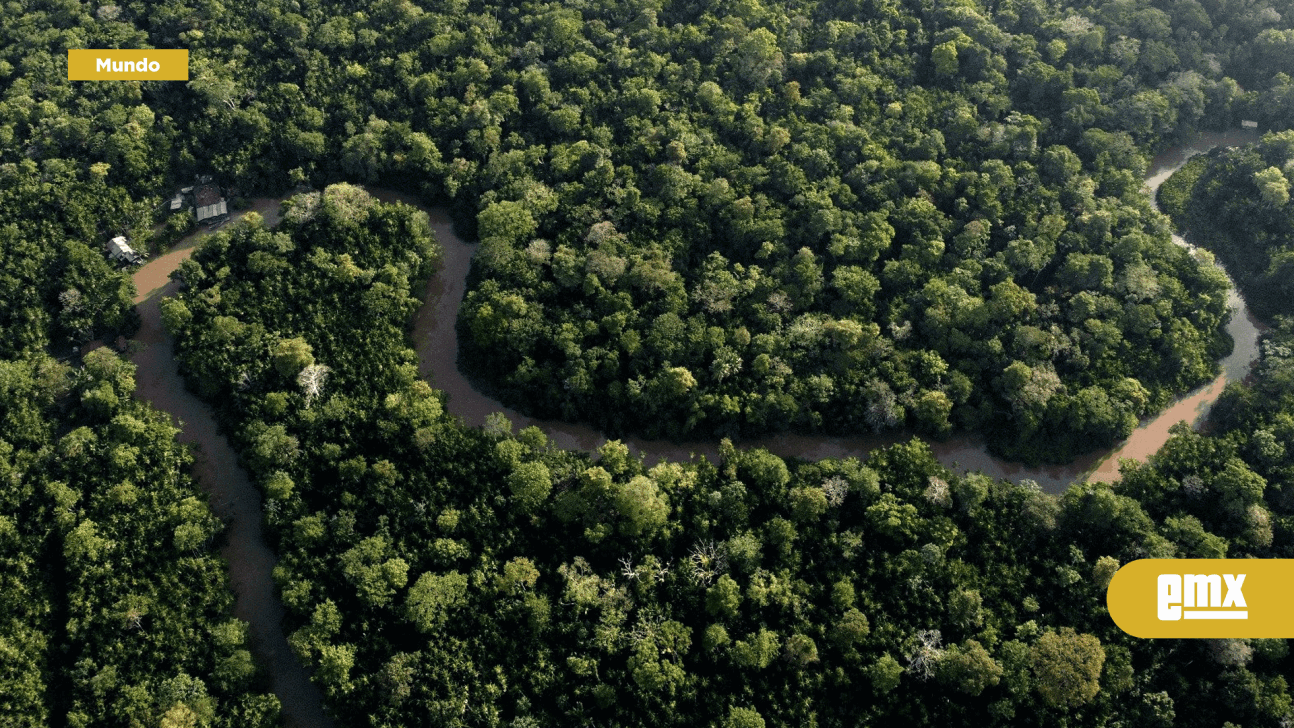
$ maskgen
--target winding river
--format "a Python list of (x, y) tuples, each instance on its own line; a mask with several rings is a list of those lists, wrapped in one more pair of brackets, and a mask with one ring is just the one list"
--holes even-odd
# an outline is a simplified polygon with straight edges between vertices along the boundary
[[(229, 564), (236, 616), (250, 624), (255, 655), (271, 677), (271, 690), (280, 698), (287, 725), (308, 728), (332, 726), (319, 691), (292, 652), (280, 628), (284, 612), (271, 575), (277, 559), (263, 539), (261, 499), (225, 437), (218, 432), (211, 408), (187, 391), (177, 369), (171, 338), (160, 325), (160, 299), (176, 291), (168, 277), (210, 231), (204, 230), (187, 237), (174, 250), (149, 262), (134, 274), (142, 326), (135, 339), (145, 346), (131, 357), (137, 368), (137, 395), (178, 419), (182, 429), (179, 440), (199, 446), (194, 476), (209, 491), (214, 512), (231, 525), (221, 554)], [(370, 191), (383, 201), (404, 201), (426, 211), (445, 254), (440, 271), (428, 282), (423, 302), (415, 316), (412, 331), (423, 377), (449, 394), (448, 410), (473, 426), (483, 425), (488, 414), (504, 412), (516, 429), (538, 425), (560, 448), (594, 450), (608, 439), (587, 425), (529, 418), (505, 407), (475, 390), (457, 368), (456, 322), (475, 246), (458, 239), (444, 210), (425, 208), (415, 197), (377, 188)], [(1236, 348), (1222, 363), (1222, 373), (1215, 381), (1183, 397), (1170, 408), (1142, 424), (1119, 449), (1093, 454), (1063, 466), (1028, 467), (989, 456), (983, 443), (965, 435), (930, 444), (940, 461), (957, 471), (979, 470), (995, 478), (1032, 479), (1053, 494), (1082, 479), (1115, 480), (1119, 458), (1145, 459), (1168, 439), (1168, 428), (1182, 419), (1195, 424), (1229, 381), (1243, 380), (1257, 356), (1260, 327), (1233, 289), (1229, 299), (1234, 312), (1228, 327)], [(784, 434), (739, 442), (740, 447), (763, 447), (784, 457), (814, 458), (864, 456), (872, 449), (909, 438), (911, 433), (893, 433), (882, 436), (831, 437)], [(1152, 192), (1191, 156), (1217, 146), (1252, 141), (1252, 136), (1238, 132), (1206, 135), (1191, 146), (1171, 151), (1155, 159), (1147, 183)], [(678, 443), (629, 437), (623, 442), (652, 462), (663, 459), (683, 461), (701, 455), (717, 461), (717, 443), (703, 441)], [(252, 206), (271, 227), (278, 222), (278, 199), (258, 198)]]
[[(160, 300), (176, 293), (176, 285), (168, 277), (211, 230), (202, 230), (184, 239), (176, 248), (141, 267), (133, 276), (138, 293), (135, 301), (143, 323), (134, 340), (146, 345), (131, 358), (136, 367), (137, 396), (172, 415), (181, 425), (180, 442), (197, 444), (194, 476), (209, 493), (214, 513), (230, 525), (221, 554), (229, 565), (231, 586), (235, 595), (234, 615), (249, 624), (252, 650), (269, 675), (271, 691), (279, 698), (287, 726), (298, 728), (327, 728), (334, 725), (323, 710), (322, 695), (290, 648), (280, 625), (284, 614), (271, 573), (278, 560), (263, 538), (261, 498), (225, 436), (218, 432), (212, 408), (187, 390), (177, 368), (171, 336), (161, 327)], [(251, 209), (261, 214), (268, 225), (278, 224), (278, 199), (256, 199)]]
[[(941, 463), (958, 472), (980, 471), (994, 478), (1033, 479), (1047, 492), (1061, 493), (1072, 483), (1083, 480), (1116, 481), (1120, 458), (1146, 459), (1167, 441), (1169, 427), (1183, 420), (1196, 424), (1229, 381), (1243, 381), (1258, 353), (1257, 339), (1261, 328), (1233, 287), (1228, 297), (1233, 314), (1226, 328), (1236, 343), (1233, 352), (1221, 362), (1222, 372), (1216, 380), (1182, 397), (1169, 408), (1142, 423), (1118, 449), (1085, 455), (1069, 464), (1031, 467), (990, 456), (983, 441), (965, 434), (929, 444)], [(488, 414), (502, 411), (517, 429), (538, 425), (560, 448), (592, 450), (608, 439), (589, 425), (531, 418), (510, 409), (474, 389), (457, 367), (457, 341), (455, 325), (475, 247), (456, 237), (451, 223), (442, 210), (427, 210), (445, 254), (441, 269), (429, 284), (423, 304), (415, 316), (413, 334), (423, 377), (449, 394), (448, 410), (473, 426), (483, 425)], [(912, 433), (899, 432), (876, 436), (829, 436), (781, 434), (740, 441), (738, 447), (762, 447), (779, 455), (813, 460), (829, 457), (864, 457), (870, 450), (912, 437)], [(1147, 181), (1152, 201), (1159, 186), (1192, 156), (1220, 145), (1231, 145), (1254, 140), (1252, 135), (1241, 131), (1203, 135), (1194, 144), (1168, 151), (1153, 160)], [(701, 454), (715, 462), (718, 450), (715, 441), (676, 442), (628, 437), (622, 439), (631, 451), (644, 455), (649, 464), (661, 459), (684, 461)], [(386, 190), (371, 190), (379, 199), (419, 204), (415, 197)], [(1179, 237), (1173, 236), (1176, 244), (1191, 247)]]
[[(1088, 480), (1111, 482), (1118, 479), (1118, 460), (1125, 458), (1144, 461), (1166, 443), (1170, 436), (1168, 429), (1182, 420), (1197, 426), (1229, 381), (1242, 382), (1246, 379), (1259, 355), (1259, 337), (1268, 328), (1254, 316), (1238, 293), (1233, 283), (1228, 295), (1228, 303), (1233, 313), (1226, 328), (1234, 342), (1234, 351), (1220, 362), (1222, 372), (1214, 381), (1193, 391), (1153, 418), (1142, 423), (1124, 444), (1112, 453), (1088, 476)], [(1193, 143), (1167, 151), (1155, 159), (1150, 169), (1146, 184), (1150, 191), (1151, 204), (1158, 210), (1156, 193), (1160, 186), (1192, 157), (1220, 146), (1231, 146), (1256, 141), (1254, 133), (1241, 131), (1204, 134)], [(1173, 242), (1192, 251), (1196, 248), (1174, 233)]]

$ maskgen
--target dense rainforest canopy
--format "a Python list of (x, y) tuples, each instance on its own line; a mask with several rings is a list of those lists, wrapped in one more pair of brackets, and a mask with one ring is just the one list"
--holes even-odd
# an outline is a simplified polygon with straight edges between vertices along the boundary
[(247, 645), (247, 625), (231, 617), (224, 563), (210, 551), (222, 528), (187, 471), (193, 457), (174, 440), (177, 430), (166, 416), (132, 398), (134, 366), (103, 349), (89, 354), (76, 370), (41, 354), (0, 362), (0, 640), (0, 724), (20, 726), (191, 725), (242, 727), (276, 725), (279, 701), (255, 688), (256, 669)]
[[(885, 2), (476, 4), (214, 3), (101, 6), (91, 13), (74, 3), (37, 4), (11, 22), (3, 132), (9, 162), (90, 179), (92, 165), (139, 200), (158, 193), (158, 182), (212, 169), (244, 190), (345, 179), (406, 187), (454, 203), (462, 223), (483, 241), (462, 322), (466, 366), (506, 401), (536, 413), (588, 420), (609, 430), (710, 437), (784, 430), (976, 429), (1013, 458), (1059, 460), (1126, 435), (1138, 418), (1211, 376), (1225, 310), (1220, 278), (1172, 247), (1138, 190), (1148, 152), (1194, 130), (1253, 118), (1268, 126), (1294, 119), (1289, 3), (1112, 2), (1059, 9), (1034, 0), (1016, 0), (995, 6)], [(190, 47), (194, 59), (190, 84), (69, 84), (61, 78), (64, 46)]]
[(790, 463), (762, 450), (740, 451), (724, 441), (719, 462), (643, 463), (615, 440), (591, 455), (556, 450), (536, 427), (514, 434), (502, 417), (483, 429), (466, 429), (444, 414), (441, 397), (416, 378), (402, 328), (414, 306), (408, 284), (433, 255), (421, 216), (406, 206), (380, 204), (352, 186), (335, 186), (291, 201), (280, 229), (271, 233), (257, 220), (216, 236), (180, 272), (187, 290), (163, 307), (189, 377), (215, 401), (269, 500), (265, 513), (282, 560), (276, 574), (290, 617), (291, 644), (310, 665), (340, 721), (352, 725), (876, 725), (907, 721), (922, 725), (1279, 725), (1291, 715), (1288, 648), (1284, 640), (1137, 640), (1116, 629), (1104, 609), (1104, 587), (1120, 564), (1141, 557), (1291, 557), (1294, 418), (1294, 331), (1286, 321), (1267, 343), (1254, 387), (1228, 390), (1214, 434), (1200, 435), (1183, 428), (1148, 465), (1129, 464), (1119, 485), (1076, 485), (1058, 500), (1030, 484), (953, 475), (917, 439), (854, 459)]
[[(135, 329), (130, 278), (104, 261), (102, 241), (121, 233), (142, 244), (152, 236), (158, 202), (201, 172), (242, 193), (345, 181), (396, 186), (451, 205), (463, 231), (482, 240), (460, 323), (466, 367), (511, 404), (616, 430), (716, 438), (780, 430), (976, 430), (1012, 457), (1056, 460), (1117, 439), (1180, 391), (1210, 378), (1224, 349), (1225, 279), (1168, 241), (1168, 225), (1140, 193), (1148, 156), (1195, 131), (1249, 120), (1284, 129), (1294, 117), (1294, 7), (1288, 1), (1008, 2), (437, 3), (213, 0), (110, 4), (36, 0), (8, 3), (0, 19), (0, 678), (0, 722), (25, 726), (270, 726), (279, 710), (250, 656), (246, 625), (232, 618), (214, 520), (167, 418), (133, 399), (132, 365), (106, 352), (66, 360), (73, 346)], [(1287, 294), (1289, 142), (1277, 135), (1177, 185), (1262, 235), (1218, 251), (1274, 325), (1252, 386), (1228, 389), (1207, 435), (1182, 430), (1147, 466), (1129, 466), (1120, 484), (1075, 487), (1058, 501), (1028, 484), (949, 474), (919, 439), (846, 461), (796, 462), (724, 445), (719, 463), (643, 464), (614, 442), (593, 455), (555, 450), (538, 430), (464, 429), (417, 373), (404, 330), (437, 251), (425, 218), (343, 184), (295, 199), (279, 232), (252, 221), (216, 238), (179, 272), (188, 290), (164, 308), (192, 388), (214, 403), (265, 495), (291, 640), (344, 725), (844, 725), (875, 724), (1280, 726), (1292, 719), (1285, 641), (1140, 641), (1118, 632), (1104, 612), (1103, 587), (1120, 563), (1146, 556), (1293, 556), (1294, 332)], [(66, 48), (185, 47), (192, 51), (191, 83), (68, 83)]]
[(1252, 309), (1264, 319), (1279, 314), (1289, 315), (1294, 297), (1294, 205), (1290, 205), (1290, 190), (1294, 180), (1294, 131), (1266, 135), (1259, 144), (1236, 148), (1221, 148), (1208, 155), (1194, 158), (1160, 189), (1160, 203), (1179, 229), (1187, 233), (1189, 241), (1214, 252), (1243, 290)]
[[(151, 195), (172, 168), (165, 124), (144, 104), (139, 84), (68, 84), (64, 66), (46, 68), (69, 44), (146, 44), (147, 34), (124, 25), (105, 26), (82, 14), (80, 4), (56, 7), (38, 3), (6, 6), (0, 29), (0, 256), (0, 723), (7, 726), (270, 726), (278, 724), (279, 700), (266, 692), (250, 650), (247, 624), (233, 618), (225, 564), (214, 552), (224, 529), (189, 473), (193, 455), (176, 441), (177, 427), (168, 417), (133, 398), (135, 366), (102, 348), (70, 363), (66, 358), (86, 341), (130, 335), (138, 326), (131, 277), (109, 265), (102, 251), (105, 239), (120, 234), (146, 240), (151, 224)], [(127, 153), (142, 166), (125, 163)]]

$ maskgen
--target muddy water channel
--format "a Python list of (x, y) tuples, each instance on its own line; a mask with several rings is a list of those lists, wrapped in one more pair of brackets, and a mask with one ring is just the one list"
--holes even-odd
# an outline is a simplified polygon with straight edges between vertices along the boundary
[[(448, 410), (475, 427), (484, 424), (487, 415), (498, 412), (505, 414), (517, 430), (531, 425), (541, 428), (557, 446), (566, 449), (594, 450), (608, 439), (588, 425), (527, 417), (476, 391), (457, 367), (458, 346), (455, 325), (475, 247), (456, 237), (450, 220), (441, 211), (430, 210), (433, 228), (444, 251), (441, 268), (429, 283), (423, 304), (415, 316), (413, 333), (422, 376), (435, 387), (449, 393)], [(1068, 465), (1031, 467), (991, 457), (983, 443), (968, 436), (957, 436), (931, 445), (940, 462), (960, 472), (977, 469), (995, 478), (1032, 478), (1048, 491), (1058, 492), (1100, 462), (1103, 453), (1094, 454)], [(762, 447), (781, 456), (810, 459), (864, 457), (873, 449), (911, 438), (911, 433), (898, 432), (881, 435), (832, 436), (781, 434), (736, 442), (738, 448)], [(620, 438), (634, 453), (644, 455), (649, 465), (661, 460), (686, 461), (695, 456), (705, 456), (713, 462), (718, 460), (718, 443), (713, 441), (677, 442), (629, 437)], [(386, 201), (400, 200), (415, 205), (415, 198), (385, 190), (370, 190)]]
[[(235, 598), (235, 615), (251, 624), (254, 651), (270, 674), (272, 691), (280, 698), (288, 725), (303, 728), (333, 725), (323, 709), (321, 695), (292, 652), (281, 630), (283, 612), (271, 575), (276, 559), (263, 540), (261, 499), (225, 437), (218, 432), (211, 408), (187, 391), (177, 371), (172, 342), (160, 324), (160, 299), (176, 292), (169, 276), (210, 231), (203, 230), (185, 239), (174, 250), (149, 262), (134, 275), (142, 324), (136, 340), (146, 346), (131, 358), (137, 367), (137, 395), (176, 418), (182, 426), (180, 441), (199, 445), (195, 476), (210, 493), (214, 512), (231, 524), (222, 556), (228, 561)], [(370, 190), (380, 199), (411, 203), (427, 211), (445, 254), (441, 269), (428, 283), (424, 301), (416, 315), (412, 327), (422, 375), (449, 394), (449, 411), (475, 426), (483, 424), (487, 415), (502, 411), (517, 429), (537, 425), (561, 448), (593, 450), (608, 439), (587, 425), (527, 418), (476, 391), (457, 367), (456, 321), (475, 247), (458, 239), (444, 211), (421, 206), (415, 198), (386, 190)], [(1235, 340), (1235, 351), (1222, 362), (1223, 373), (1214, 382), (1191, 393), (1141, 427), (1117, 450), (1093, 454), (1067, 465), (1032, 468), (989, 456), (983, 443), (964, 436), (931, 445), (940, 461), (958, 471), (979, 470), (995, 478), (1032, 479), (1053, 493), (1086, 476), (1102, 480), (1116, 479), (1118, 457), (1145, 458), (1166, 442), (1168, 428), (1182, 419), (1194, 424), (1230, 381), (1242, 381), (1256, 358), (1259, 326), (1234, 290), (1229, 298), (1234, 311), (1228, 330)], [(894, 433), (883, 436), (830, 437), (786, 434), (739, 442), (740, 447), (763, 447), (782, 456), (806, 458), (865, 456), (870, 450), (908, 438), (911, 433)], [(717, 461), (718, 443), (705, 441), (679, 443), (630, 437), (624, 443), (652, 463), (660, 459), (685, 460), (701, 455)], [(1205, 136), (1189, 147), (1168, 152), (1155, 160), (1147, 183), (1152, 192), (1192, 155), (1222, 145), (1253, 141), (1238, 133)], [(259, 198), (252, 205), (270, 227), (278, 222), (278, 199)]]
[[(1233, 283), (1227, 297), (1232, 316), (1226, 328), (1234, 342), (1234, 351), (1220, 362), (1222, 371), (1214, 381), (1193, 391), (1153, 418), (1143, 422), (1124, 444), (1108, 456), (1089, 476), (1089, 480), (1111, 482), (1118, 479), (1118, 460), (1124, 458), (1144, 461), (1168, 441), (1170, 428), (1182, 420), (1197, 426), (1229, 382), (1242, 382), (1249, 374), (1259, 354), (1258, 338), (1267, 329), (1248, 309)], [(1192, 144), (1170, 150), (1156, 158), (1152, 163), (1146, 183), (1150, 190), (1152, 206), (1158, 209), (1155, 193), (1166, 180), (1192, 157), (1220, 146), (1232, 146), (1256, 141), (1255, 135), (1248, 132), (1232, 131), (1204, 135)], [(1194, 247), (1178, 235), (1173, 235), (1173, 243), (1194, 251)]]
[[(1228, 299), (1234, 314), (1226, 328), (1235, 341), (1235, 351), (1221, 362), (1223, 372), (1215, 381), (1188, 394), (1156, 416), (1143, 422), (1128, 440), (1115, 450), (1092, 453), (1066, 465), (1030, 467), (991, 456), (982, 441), (965, 435), (930, 444), (940, 462), (959, 472), (979, 470), (995, 478), (1032, 479), (1048, 492), (1059, 493), (1072, 483), (1086, 479), (1108, 481), (1117, 480), (1119, 458), (1143, 460), (1167, 442), (1169, 428), (1181, 420), (1195, 425), (1229, 382), (1243, 380), (1257, 356), (1260, 326), (1233, 288)], [(427, 210), (445, 254), (441, 270), (430, 280), (423, 304), (415, 316), (413, 334), (423, 377), (449, 394), (448, 410), (472, 425), (482, 425), (489, 414), (502, 411), (517, 429), (533, 425), (541, 428), (561, 448), (591, 450), (606, 442), (606, 436), (586, 425), (531, 418), (510, 409), (476, 390), (457, 367), (457, 341), (455, 325), (475, 247), (458, 238), (443, 211)], [(864, 457), (872, 449), (912, 437), (911, 433), (892, 433), (882, 436), (852, 436), (842, 437), (783, 434), (738, 442), (738, 447), (762, 447), (783, 457), (818, 459), (828, 457)], [(1253, 141), (1252, 135), (1238, 132), (1204, 135), (1192, 144), (1166, 152), (1153, 161), (1147, 182), (1152, 198), (1160, 185), (1192, 156), (1220, 145), (1231, 145)], [(632, 451), (644, 455), (650, 465), (660, 459), (683, 461), (701, 454), (715, 461), (718, 445), (713, 441), (675, 442), (622, 437)], [(417, 204), (416, 198), (386, 190), (370, 190), (383, 200)], [(1181, 238), (1174, 236), (1175, 243), (1189, 247)]]
[[(271, 574), (277, 558), (263, 540), (261, 497), (240, 465), (226, 438), (218, 432), (212, 409), (187, 390), (177, 370), (171, 337), (162, 329), (159, 300), (177, 292), (168, 275), (190, 256), (202, 238), (213, 232), (205, 229), (185, 239), (172, 251), (151, 261), (136, 272), (134, 279), (139, 294), (135, 301), (143, 322), (135, 340), (146, 346), (131, 358), (137, 367), (137, 396), (170, 414), (181, 424), (180, 441), (198, 445), (194, 475), (209, 494), (214, 513), (230, 524), (227, 542), (220, 553), (229, 564), (231, 585), (236, 597), (234, 615), (249, 623), (253, 651), (270, 676), (272, 692), (279, 698), (287, 725), (299, 728), (319, 728), (333, 725), (322, 709), (321, 695), (289, 647), (280, 625), (284, 613)], [(260, 213), (269, 226), (278, 222), (278, 199), (255, 199), (252, 209)]]

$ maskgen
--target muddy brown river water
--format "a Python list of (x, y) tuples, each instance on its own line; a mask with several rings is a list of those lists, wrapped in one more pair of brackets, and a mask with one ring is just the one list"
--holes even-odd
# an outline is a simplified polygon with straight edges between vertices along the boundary
[[(141, 267), (133, 277), (139, 293), (135, 300), (143, 323), (134, 340), (146, 346), (131, 358), (136, 367), (137, 395), (175, 418), (181, 426), (179, 441), (198, 445), (193, 475), (209, 493), (214, 513), (229, 524), (226, 544), (220, 552), (229, 565), (231, 585), (236, 598), (233, 614), (249, 624), (253, 652), (270, 677), (272, 691), (279, 698), (287, 725), (299, 728), (326, 728), (334, 725), (324, 711), (321, 694), (291, 650), (280, 626), (284, 613), (271, 573), (278, 559), (263, 539), (261, 496), (238, 463), (235, 452), (217, 428), (212, 409), (186, 389), (178, 372), (171, 338), (161, 325), (160, 300), (176, 293), (176, 285), (168, 277), (212, 230), (203, 229), (182, 241), (176, 248)], [(278, 199), (259, 198), (251, 206), (270, 226), (278, 223)]]
[[(939, 461), (958, 472), (981, 471), (995, 478), (1032, 479), (1048, 492), (1059, 493), (1073, 483), (1085, 479), (1109, 481), (1118, 479), (1118, 459), (1129, 458), (1143, 461), (1167, 442), (1169, 428), (1181, 420), (1195, 425), (1230, 381), (1243, 381), (1258, 353), (1257, 340), (1261, 328), (1233, 288), (1228, 299), (1234, 315), (1226, 328), (1235, 341), (1235, 351), (1221, 362), (1222, 373), (1215, 381), (1184, 396), (1163, 412), (1141, 423), (1129, 439), (1116, 449), (1091, 453), (1068, 464), (1032, 467), (990, 456), (982, 440), (963, 435), (930, 444)], [(473, 426), (483, 425), (488, 414), (502, 411), (517, 429), (532, 425), (541, 427), (560, 448), (591, 450), (608, 439), (589, 425), (531, 418), (521, 414), (478, 392), (457, 368), (457, 342), (455, 324), (475, 246), (459, 240), (443, 211), (428, 210), (444, 253), (442, 267), (429, 284), (423, 304), (415, 316), (413, 334), (423, 376), (449, 394), (448, 410)], [(913, 434), (900, 432), (876, 436), (822, 436), (782, 434), (737, 442), (738, 448), (763, 447), (783, 457), (818, 459), (829, 457), (863, 457), (872, 449), (910, 438)], [(1253, 141), (1253, 135), (1239, 132), (1204, 135), (1193, 144), (1164, 153), (1153, 161), (1147, 183), (1152, 199), (1157, 188), (1192, 156), (1215, 147)], [(628, 437), (621, 440), (650, 464), (660, 459), (683, 461), (701, 454), (715, 461), (719, 449), (714, 441), (675, 442)], [(416, 198), (387, 190), (372, 190), (380, 199), (418, 204)], [(1181, 238), (1174, 236), (1175, 243), (1189, 247)]]
[[(1088, 475), (1088, 480), (1110, 482), (1118, 479), (1118, 460), (1126, 458), (1143, 462), (1167, 442), (1170, 436), (1169, 429), (1183, 420), (1194, 426), (1198, 425), (1229, 382), (1242, 382), (1249, 374), (1259, 354), (1259, 336), (1268, 329), (1249, 310), (1233, 284), (1227, 299), (1233, 315), (1226, 328), (1234, 342), (1234, 351), (1220, 362), (1222, 371), (1214, 381), (1190, 393), (1156, 416), (1142, 423), (1124, 444), (1106, 457), (1093, 472)], [(1150, 191), (1152, 204), (1158, 209), (1155, 193), (1166, 180), (1192, 157), (1218, 146), (1230, 146), (1255, 141), (1255, 136), (1250, 132), (1232, 131), (1204, 135), (1194, 143), (1168, 151), (1156, 158), (1152, 164), (1146, 183)], [(1195, 248), (1179, 236), (1173, 235), (1174, 244), (1193, 250)]]
[[(199, 446), (195, 477), (210, 492), (214, 512), (231, 524), (222, 556), (228, 561), (235, 598), (235, 615), (251, 624), (254, 653), (267, 669), (289, 726), (312, 728), (334, 725), (322, 708), (321, 694), (289, 647), (281, 628), (283, 612), (271, 575), (277, 558), (263, 542), (261, 496), (239, 464), (226, 438), (218, 432), (211, 408), (187, 391), (177, 371), (171, 339), (161, 326), (159, 302), (175, 290), (169, 276), (210, 231), (203, 230), (185, 239), (174, 250), (142, 267), (133, 278), (140, 294), (136, 300), (143, 322), (136, 340), (146, 346), (131, 358), (137, 368), (138, 395), (176, 418), (183, 428), (179, 440)], [(414, 197), (376, 188), (370, 191), (382, 200), (408, 202), (426, 211), (445, 253), (441, 268), (427, 284), (424, 300), (413, 321), (412, 332), (422, 375), (449, 394), (448, 410), (473, 426), (482, 425), (490, 413), (503, 412), (517, 429), (537, 425), (561, 448), (594, 450), (608, 438), (587, 425), (529, 418), (476, 391), (457, 367), (456, 321), (475, 247), (458, 238), (445, 211), (422, 206)], [(1233, 289), (1229, 299), (1234, 313), (1227, 329), (1235, 340), (1235, 351), (1222, 361), (1222, 373), (1215, 381), (1183, 397), (1171, 407), (1143, 423), (1120, 448), (1092, 454), (1064, 466), (1029, 467), (990, 456), (982, 442), (963, 436), (930, 444), (940, 462), (960, 472), (979, 470), (995, 478), (1032, 479), (1053, 494), (1082, 479), (1117, 480), (1118, 458), (1145, 459), (1167, 440), (1169, 427), (1182, 420), (1195, 424), (1229, 381), (1243, 380), (1257, 356), (1257, 339), (1261, 329)], [(829, 437), (786, 434), (739, 442), (738, 447), (763, 447), (786, 458), (865, 457), (872, 449), (910, 438), (912, 433), (893, 433), (882, 436)], [(1155, 159), (1147, 183), (1152, 192), (1191, 156), (1217, 146), (1253, 141), (1251, 134), (1235, 133), (1206, 135), (1189, 146), (1166, 153)], [(699, 456), (717, 460), (718, 443), (705, 441), (678, 443), (629, 437), (622, 440), (651, 464), (661, 459), (684, 461)], [(278, 222), (278, 199), (258, 198), (252, 206), (271, 227)]]

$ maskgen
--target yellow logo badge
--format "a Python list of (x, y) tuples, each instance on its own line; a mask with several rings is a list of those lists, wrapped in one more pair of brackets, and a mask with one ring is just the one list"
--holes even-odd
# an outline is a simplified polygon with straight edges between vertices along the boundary
[(189, 80), (189, 51), (185, 49), (68, 49), (68, 79), (73, 81), (84, 80)]
[(1142, 559), (1125, 565), (1114, 575), (1107, 592), (1107, 603), (1111, 618), (1125, 633), (1142, 638), (1294, 638), (1294, 614), (1288, 606), (1294, 602), (1294, 559)]

